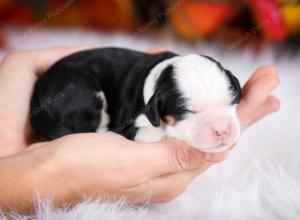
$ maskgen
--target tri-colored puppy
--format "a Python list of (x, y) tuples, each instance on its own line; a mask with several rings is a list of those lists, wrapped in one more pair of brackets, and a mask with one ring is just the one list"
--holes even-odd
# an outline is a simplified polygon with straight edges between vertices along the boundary
[(73, 133), (113, 131), (133, 140), (149, 142), (160, 140), (167, 137), (175, 137), (205, 152), (218, 152), (226, 149), (236, 142), (240, 134), (240, 126), (236, 112), (236, 107), (240, 100), (241, 94), (240, 84), (230, 71), (222, 67), (220, 63), (209, 57), (195, 54), (182, 56), (169, 52), (151, 55), (126, 49), (114, 48), (102, 48), (77, 53), (64, 58), (56, 63), (40, 77), (36, 84), (32, 98), (30, 119), (33, 129), (43, 138), (50, 140)]

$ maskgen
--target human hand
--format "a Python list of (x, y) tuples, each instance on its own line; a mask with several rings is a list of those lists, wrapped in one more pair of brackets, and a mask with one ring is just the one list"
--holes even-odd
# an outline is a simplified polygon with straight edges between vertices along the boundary
[(59, 47), (59, 48), (46, 49), (24, 52), (13, 53), (4, 58), (0, 66), (0, 83), (1, 87), (0, 92), (0, 122), (1, 120), (0, 129), (0, 157), (14, 154), (21, 151), (28, 146), (31, 142), (32, 133), (29, 124), (29, 117), (30, 101), (34, 85), (35, 82), (40, 74), (45, 71), (48, 67), (61, 58), (78, 51), (90, 48), (89, 47), (69, 48)]
[(241, 125), (243, 131), (244, 130), (255, 123), (263, 118), (268, 115), (279, 110), (280, 106), (280, 102), (277, 97), (271, 95), (271, 92), (278, 86), (279, 82), (279, 77), (277, 72), (275, 68), (271, 66), (263, 66), (258, 68), (245, 84), (242, 90), (242, 98), (240, 103), (238, 106), (237, 111)]
[[(108, 133), (104, 135), (90, 134), (80, 134), (72, 135), (47, 143), (37, 143), (28, 148), (28, 151), (19, 155), (27, 154), (31, 157), (47, 157), (36, 162), (44, 162), (48, 164), (40, 167), (51, 169), (46, 172), (39, 172), (30, 177), (35, 180), (31, 186), (35, 192), (36, 188), (45, 193), (51, 192), (51, 184), (57, 195), (57, 201), (78, 200), (85, 196), (90, 197), (103, 197), (124, 196), (134, 202), (142, 202), (148, 197), (150, 201), (155, 202), (167, 201), (179, 195), (196, 176), (210, 166), (225, 159), (228, 152), (216, 154), (204, 154), (179, 141), (173, 140), (167, 140), (160, 142), (147, 144), (133, 142), (115, 134)], [(11, 149), (5, 149), (10, 153), (18, 152), (26, 147), (30, 143), (27, 120), (29, 108), (29, 101), (34, 83), (38, 75), (60, 58), (81, 49), (58, 48), (12, 55), (4, 60), (0, 67), (0, 82), (3, 86), (0, 92), (0, 101), (4, 108), (0, 109), (0, 117), (5, 120), (1, 127), (0, 134), (2, 138), (1, 146), (18, 146)], [(279, 101), (269, 93), (278, 85), (278, 76), (273, 67), (262, 67), (257, 70), (244, 86), (242, 100), (238, 108), (238, 113), (243, 130), (265, 116), (279, 109)], [(56, 185), (61, 183), (63, 192), (61, 196)], [(16, 63), (21, 64), (28, 68), (23, 69), (21, 65), (16, 67)], [(64, 177), (60, 179), (56, 178), (62, 175)]]
[[(48, 148), (56, 149), (54, 154), (59, 162), (54, 162), (64, 166), (59, 175), (65, 176), (64, 172), (68, 172), (71, 183), (76, 183), (72, 187), (78, 196), (76, 200), (85, 197), (105, 197), (110, 198), (114, 197), (118, 198), (123, 196), (133, 203), (145, 201), (147, 199), (152, 202), (161, 202), (168, 201), (181, 194), (195, 177), (212, 165), (225, 159), (228, 155), (228, 151), (216, 154), (205, 154), (193, 148), (182, 142), (174, 140), (169, 140), (153, 143), (139, 143), (130, 141), (116, 134), (109, 133), (101, 135), (93, 134), (85, 134), (68, 136), (49, 143)], [(243, 98), (238, 108), (238, 113), (243, 130), (266, 115), (279, 109), (279, 101), (270, 94), (279, 82), (277, 74), (273, 68), (264, 66), (258, 69), (249, 80), (246, 84), (243, 90)], [(78, 183), (83, 188), (78, 189)]]

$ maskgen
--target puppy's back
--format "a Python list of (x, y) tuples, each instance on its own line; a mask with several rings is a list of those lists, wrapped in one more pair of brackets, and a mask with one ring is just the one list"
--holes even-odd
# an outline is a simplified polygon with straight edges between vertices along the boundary
[[(55, 64), (40, 77), (35, 86), (31, 103), (30, 120), (33, 130), (37, 132), (38, 136), (47, 140), (51, 140), (69, 134), (87, 132), (94, 132), (98, 130), (103, 130), (103, 124), (101, 124), (101, 118), (103, 113), (102, 108), (107, 104), (107, 112), (111, 119), (107, 125), (108, 129), (113, 131), (129, 117), (133, 116), (144, 107), (142, 93), (143, 87), (143, 83), (150, 70), (158, 63), (177, 55), (170, 52), (166, 52), (152, 55), (126, 49), (118, 48), (102, 48), (76, 53), (62, 59)], [(129, 128), (126, 127), (118, 133), (132, 139), (135, 135), (126, 135)], [(128, 126), (135, 126), (131, 124)]]
[[(125, 73), (128, 73), (127, 69), (135, 62), (139, 59), (143, 57), (143, 53), (141, 53), (129, 50), (116, 48), (102, 48), (77, 53), (64, 58), (56, 63), (39, 78), (34, 89), (31, 104), (30, 120), (33, 130), (37, 132), (39, 137), (48, 140), (52, 140), (71, 133), (91, 132), (95, 132), (100, 124), (101, 120), (101, 112), (104, 102), (103, 97), (99, 97), (98, 95), (107, 85), (106, 81), (113, 79), (121, 79), (125, 77), (121, 70)], [(105, 88), (106, 89), (114, 90), (114, 88)]]

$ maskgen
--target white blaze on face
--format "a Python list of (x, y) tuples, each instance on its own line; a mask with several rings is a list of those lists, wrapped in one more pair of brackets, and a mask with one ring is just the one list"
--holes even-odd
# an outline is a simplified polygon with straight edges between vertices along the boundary
[(175, 77), (179, 88), (178, 89), (187, 100), (187, 109), (193, 112), (186, 115), (185, 119), (177, 122), (174, 126), (166, 126), (166, 132), (167, 136), (175, 137), (185, 141), (195, 147), (206, 152), (219, 152), (228, 148), (237, 141), (240, 134), (240, 125), (237, 117), (235, 105), (231, 105), (232, 97), (229, 80), (225, 73), (213, 62), (206, 58), (198, 55), (189, 55), (182, 57), (173, 64)]

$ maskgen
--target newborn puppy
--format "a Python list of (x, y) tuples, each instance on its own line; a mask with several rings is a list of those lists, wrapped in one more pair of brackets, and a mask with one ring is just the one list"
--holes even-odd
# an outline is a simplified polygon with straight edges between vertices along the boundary
[(152, 55), (125, 49), (115, 48), (104, 48), (80, 52), (69, 56), (57, 62), (39, 78), (35, 86), (31, 103), (30, 121), (33, 128), (43, 139), (50, 140), (72, 133), (113, 131), (133, 140), (148, 142), (157, 141), (167, 137), (173, 137), (182, 140), (204, 152), (219, 152), (227, 149), (236, 142), (240, 134), (240, 126), (236, 112), (236, 107), (241, 97), (241, 89), (238, 81), (231, 72), (223, 68), (220, 63), (209, 57), (195, 54), (182, 56), (169, 52)]

